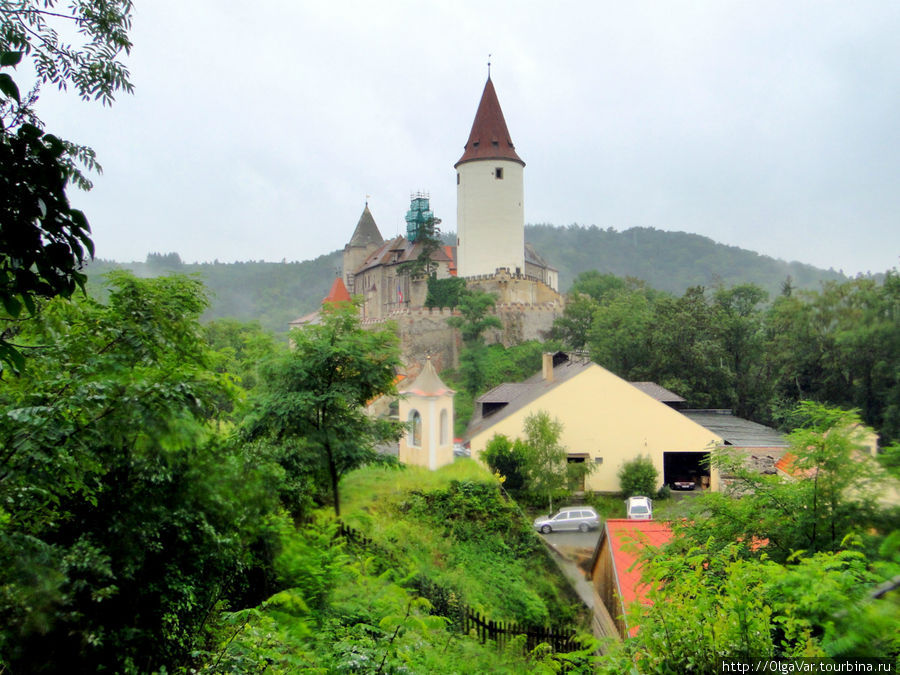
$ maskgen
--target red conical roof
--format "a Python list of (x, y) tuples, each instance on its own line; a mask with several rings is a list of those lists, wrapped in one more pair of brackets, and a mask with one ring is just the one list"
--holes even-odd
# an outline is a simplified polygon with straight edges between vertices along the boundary
[(507, 159), (526, 165), (517, 154), (513, 144), (491, 79), (488, 77), (469, 137), (463, 155), (454, 166), (454, 168), (465, 162), (486, 159)]
[(334, 282), (327, 296), (323, 299), (322, 304), (330, 303), (347, 302), (351, 302), (351, 297), (341, 277), (337, 277)]

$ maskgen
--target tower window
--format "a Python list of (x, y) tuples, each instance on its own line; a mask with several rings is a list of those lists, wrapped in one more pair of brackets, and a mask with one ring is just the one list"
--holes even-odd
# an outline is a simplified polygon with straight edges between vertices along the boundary
[(456, 177), (457, 179), (457, 185), (461, 184), (460, 183), (460, 175), (458, 172)]
[(501, 167), (496, 167), (494, 172), (495, 178), (496, 179), (503, 179), (503, 168)]

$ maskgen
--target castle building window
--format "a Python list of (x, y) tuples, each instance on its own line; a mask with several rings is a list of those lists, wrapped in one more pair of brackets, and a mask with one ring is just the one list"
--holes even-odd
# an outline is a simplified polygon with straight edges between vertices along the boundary
[(416, 410), (412, 410), (409, 415), (409, 419), (408, 444), (412, 447), (421, 447), (422, 423), (422, 419), (420, 413)]
[(460, 175), (458, 172), (456, 177), (457, 179), (457, 185), (461, 184), (460, 183)]
[(503, 168), (501, 167), (496, 167), (494, 172), (495, 178), (495, 179), (502, 180), (503, 178)]

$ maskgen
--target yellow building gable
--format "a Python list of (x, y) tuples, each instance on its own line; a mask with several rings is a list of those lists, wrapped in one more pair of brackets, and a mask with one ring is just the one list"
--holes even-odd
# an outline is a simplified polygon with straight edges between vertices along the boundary
[[(585, 490), (615, 492), (619, 490), (618, 472), (622, 464), (640, 455), (649, 455), (658, 471), (660, 487), (664, 477), (664, 452), (708, 452), (724, 441), (721, 437), (593, 362), (566, 360), (552, 368), (545, 363), (545, 370), (521, 384), (509, 385), (505, 394), (499, 390), (493, 398), (489, 392), (482, 407), (489, 416), (474, 418), (467, 434), (472, 456), (481, 462), (479, 455), (496, 433), (512, 438), (523, 437), (524, 419), (539, 411), (545, 411), (563, 423), (561, 442), (571, 457), (583, 457), (597, 467), (585, 480)], [(711, 486), (716, 489), (718, 476), (712, 475)], [(511, 399), (503, 405), (503, 398)]]

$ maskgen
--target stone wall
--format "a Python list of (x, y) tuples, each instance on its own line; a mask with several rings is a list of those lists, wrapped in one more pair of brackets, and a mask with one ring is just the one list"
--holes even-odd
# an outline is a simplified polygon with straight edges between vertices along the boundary
[(406, 367), (405, 374), (409, 377), (415, 377), (419, 372), (427, 356), (431, 356), (435, 369), (439, 372), (448, 368), (456, 368), (459, 363), (459, 355), (461, 348), (461, 339), (457, 330), (450, 327), (446, 322), (449, 317), (459, 314), (449, 309), (437, 309), (420, 308), (400, 310), (391, 312), (382, 320), (376, 319), (363, 319), (363, 326), (381, 326), (387, 321), (393, 322), (397, 327), (401, 348), (401, 358)]

